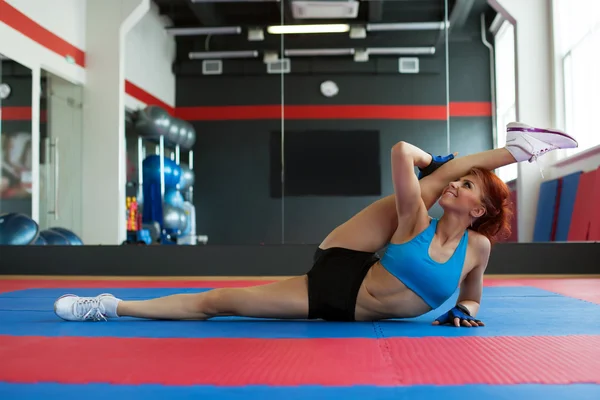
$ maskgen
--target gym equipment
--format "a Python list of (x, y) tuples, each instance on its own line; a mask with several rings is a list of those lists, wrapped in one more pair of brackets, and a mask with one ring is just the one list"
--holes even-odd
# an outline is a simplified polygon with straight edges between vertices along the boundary
[(196, 226), (196, 221), (195, 208), (193, 204), (186, 200), (183, 204), (183, 209), (186, 215), (187, 219), (187, 224), (186, 228), (178, 238), (177, 240), (177, 244), (182, 245), (197, 245)]
[(139, 135), (148, 139), (157, 140), (162, 136), (166, 136), (169, 131), (172, 119), (168, 112), (159, 106), (149, 106), (144, 109), (137, 112), (135, 124), (135, 130)]
[(47, 245), (70, 245), (70, 243), (68, 239), (62, 234), (57, 231), (49, 229), (40, 232), (40, 236), (44, 238), (47, 243)]
[[(143, 178), (144, 184), (156, 184), (160, 185), (161, 178), (160, 173), (160, 156), (156, 155), (150, 155), (143, 160)], [(172, 160), (168, 158), (163, 158), (164, 162), (164, 180), (165, 188), (175, 188), (179, 182), (181, 177), (181, 168)]]
[(191, 126), (190, 124), (183, 120), (180, 119), (178, 120), (180, 129), (179, 130), (179, 136), (177, 142), (177, 144), (181, 147), (185, 144), (188, 138), (188, 132)]
[(37, 238), (33, 243), (32, 241), (31, 245), (41, 246), (46, 245), (48, 244), (44, 237), (40, 235), (39, 234)]
[(48, 229), (48, 230), (56, 232), (60, 234), (66, 238), (68, 242), (69, 245), (82, 245), (84, 244), (82, 240), (73, 232), (72, 231), (65, 228), (59, 227), (52, 227)]
[(185, 191), (189, 188), (194, 185), (194, 181), (195, 177), (193, 170), (191, 170), (187, 164), (180, 164), (181, 169), (182, 173), (181, 174), (181, 178), (179, 184), (179, 190)]
[(166, 137), (167, 143), (173, 146), (175, 146), (179, 144), (181, 124), (182, 120), (175, 118), (171, 118), (171, 122)]
[(164, 202), (166, 204), (176, 207), (182, 207), (184, 200), (183, 195), (178, 190), (174, 189), (169, 189), (165, 191)]
[(39, 233), (39, 226), (35, 221), (26, 215), (18, 213), (6, 213), (0, 215), (0, 245), (29, 245), (36, 241)]
[(183, 121), (183, 124), (186, 125), (187, 129), (187, 137), (185, 141), (181, 144), (181, 147), (185, 150), (190, 150), (193, 146), (195, 144), (196, 138), (196, 133), (194, 128), (193, 125), (186, 121)]
[(180, 233), (184, 231), (187, 227), (187, 216), (185, 212), (182, 208), (177, 207), (167, 204), (164, 205), (163, 220), (163, 228), (169, 231)]

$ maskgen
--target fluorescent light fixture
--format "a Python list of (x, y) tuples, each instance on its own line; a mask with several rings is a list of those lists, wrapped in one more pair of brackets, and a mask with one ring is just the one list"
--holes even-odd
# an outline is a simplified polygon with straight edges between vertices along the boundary
[(430, 55), (435, 54), (435, 47), (385, 47), (383, 48), (368, 48), (367, 51), (370, 55)]
[(267, 29), (268, 33), (273, 34), (294, 34), (317, 33), (342, 33), (350, 31), (350, 26), (347, 24), (318, 24), (316, 25), (287, 25), (269, 26)]
[(210, 59), (220, 59), (243, 58), (258, 58), (259, 52), (255, 50), (249, 51), (226, 51), (204, 52), (189, 52), (189, 58), (193, 60), (196, 59), (203, 59), (201, 60)]
[(267, 2), (279, 2), (282, 0), (191, 0), (192, 3), (233, 3), (231, 2), (240, 3)]
[(330, 49), (289, 49), (285, 50), (285, 55), (288, 56), (339, 56), (354, 55), (354, 48), (332, 48)]
[(170, 34), (177, 36), (184, 36), (207, 35), (218, 35), (241, 34), (242, 28), (238, 26), (233, 26), (231, 27), (200, 27), (178, 28), (167, 28), (166, 31)]
[(439, 22), (418, 22), (396, 23), (379, 23), (367, 24), (366, 27), (367, 31), (404, 31), (427, 30), (443, 30), (445, 26), (444, 22), (443, 21)]

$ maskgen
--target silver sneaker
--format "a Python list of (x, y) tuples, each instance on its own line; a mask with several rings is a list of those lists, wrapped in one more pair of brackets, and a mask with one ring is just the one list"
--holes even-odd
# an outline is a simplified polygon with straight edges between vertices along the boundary
[(80, 297), (73, 294), (67, 294), (60, 297), (54, 302), (54, 311), (57, 316), (68, 321), (107, 321), (106, 309), (102, 302), (104, 298), (108, 297), (115, 298), (112, 294), (105, 293), (95, 297)]

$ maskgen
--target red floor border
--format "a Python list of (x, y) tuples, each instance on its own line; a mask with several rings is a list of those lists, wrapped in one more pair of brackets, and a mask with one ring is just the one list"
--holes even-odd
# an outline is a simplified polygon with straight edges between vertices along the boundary
[(102, 383), (123, 384), (206, 385), (232, 386), (259, 385), (293, 386), (298, 385), (348, 386), (353, 385), (412, 385), (511, 384), (540, 383), (549, 384), (600, 383), (600, 335), (577, 336), (421, 338), (358, 339), (227, 339), (222, 338), (196, 339), (170, 339), (97, 337), (93, 338), (81, 337), (0, 336), (0, 381), (19, 383), (55, 382), (65, 384)]

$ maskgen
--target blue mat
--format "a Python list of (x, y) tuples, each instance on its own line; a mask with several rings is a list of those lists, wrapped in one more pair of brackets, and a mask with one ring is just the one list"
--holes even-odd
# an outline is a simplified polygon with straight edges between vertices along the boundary
[(562, 185), (558, 211), (555, 241), (567, 241), (574, 207), (578, 189), (580, 177), (582, 173), (581, 171), (562, 177)]
[(302, 400), (309, 399), (337, 399), (352, 400), (381, 399), (392, 400), (415, 399), (436, 399), (453, 400), (476, 399), (504, 399), (508, 400), (537, 398), (547, 400), (600, 400), (600, 385), (586, 384), (562, 385), (494, 385), (418, 386), (390, 387), (368, 386), (342, 387), (304, 386), (294, 387), (278, 387), (256, 386), (234, 387), (198, 386), (124, 385), (93, 384), (79, 385), (66, 385), (46, 383), (29, 385), (0, 383), (0, 399), (6, 400), (73, 399), (97, 400), (116, 399), (219, 399), (223, 400), (270, 399)]
[(557, 194), (559, 179), (542, 182), (540, 187), (535, 224), (534, 229), (533, 242), (547, 242), (552, 240), (552, 231), (554, 220), (554, 216), (557, 199)]
[(203, 291), (196, 289), (55, 289), (32, 289), (0, 294), (0, 334), (14, 335), (116, 337), (181, 338), (356, 338), (450, 336), (497, 336), (572, 335), (600, 334), (600, 306), (533, 287), (485, 287), (480, 317), (486, 323), (486, 327), (457, 329), (453, 327), (432, 326), (430, 322), (455, 304), (458, 292), (439, 309), (413, 319), (384, 321), (375, 323), (340, 323), (317, 321), (256, 319), (232, 317), (222, 317), (207, 321), (158, 321), (124, 318), (98, 323), (76, 323), (63, 321), (54, 315), (52, 308), (53, 301), (62, 294), (72, 292), (85, 297), (108, 292), (125, 299), (144, 299), (178, 293)]

